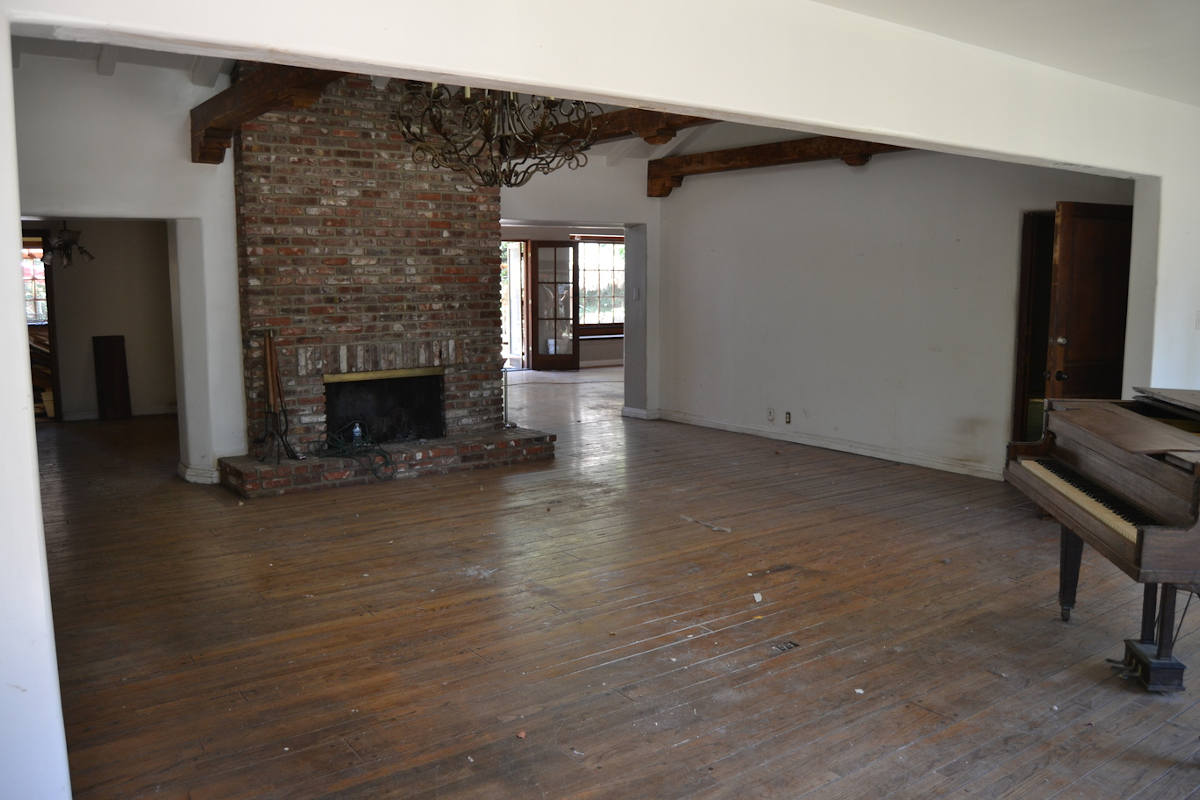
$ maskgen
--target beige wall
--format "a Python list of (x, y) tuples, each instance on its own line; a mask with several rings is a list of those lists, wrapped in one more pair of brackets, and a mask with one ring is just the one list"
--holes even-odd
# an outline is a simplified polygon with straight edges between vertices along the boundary
[(90, 262), (80, 255), (67, 267), (54, 267), (54, 323), (56, 327), (61, 390), (60, 406), (64, 420), (92, 419), (98, 416), (92, 336), (124, 335), (132, 411), (137, 415), (175, 412), (176, 402), (166, 225), (163, 221), (69, 220), (68, 227), (81, 231), (80, 241), (96, 258)]

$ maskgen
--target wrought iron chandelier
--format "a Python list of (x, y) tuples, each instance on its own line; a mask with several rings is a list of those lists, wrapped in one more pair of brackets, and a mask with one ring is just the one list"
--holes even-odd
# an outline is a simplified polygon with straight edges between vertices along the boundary
[(90, 261), (94, 260), (95, 256), (79, 243), (81, 232), (68, 229), (65, 219), (60, 230), (51, 232), (43, 256), (43, 262), (55, 266), (67, 267), (71, 264), (75, 257), (76, 252), (83, 255)]
[(582, 101), (449, 86), (412, 81), (405, 84), (397, 116), (404, 138), (413, 145), (418, 159), (465, 174), (478, 186), (523, 186), (534, 174), (551, 172), (565, 166), (576, 170), (587, 163), (586, 149), (591, 145), (596, 133), (594, 118), (602, 111), (598, 105)]

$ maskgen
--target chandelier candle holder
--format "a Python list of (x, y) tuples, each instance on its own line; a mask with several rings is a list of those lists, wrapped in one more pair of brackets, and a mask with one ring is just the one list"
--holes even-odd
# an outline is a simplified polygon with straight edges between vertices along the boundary
[(405, 84), (397, 117), (403, 136), (414, 148), (417, 159), (467, 175), (476, 185), (518, 187), (527, 183), (535, 173), (549, 173), (565, 166), (575, 170), (588, 162), (585, 152), (596, 136), (595, 118), (602, 112), (596, 103), (506, 92), (483, 90), (412, 81)]

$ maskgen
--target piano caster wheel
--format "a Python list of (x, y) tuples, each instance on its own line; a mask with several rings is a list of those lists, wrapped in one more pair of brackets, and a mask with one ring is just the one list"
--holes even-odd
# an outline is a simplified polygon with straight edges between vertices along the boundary
[(1063, 606), (1060, 613), (1062, 621), (1066, 622), (1070, 622), (1071, 611), (1071, 607), (1067, 606)]

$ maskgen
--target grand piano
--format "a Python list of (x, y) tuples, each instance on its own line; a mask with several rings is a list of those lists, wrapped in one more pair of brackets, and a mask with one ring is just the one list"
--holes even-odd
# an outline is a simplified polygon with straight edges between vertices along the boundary
[(1041, 441), (1009, 443), (1005, 479), (1061, 524), (1059, 601), (1063, 621), (1068, 621), (1076, 598), (1082, 550), (1085, 541), (1133, 579), (1144, 584), (1140, 637), (1126, 640), (1123, 664), (1126, 674), (1137, 677), (1147, 690), (1161, 692), (1182, 691), (1184, 665), (1172, 656), (1177, 591), (1196, 591), (1200, 582), (1200, 391), (1136, 388), (1138, 395), (1128, 401), (1055, 399), (1046, 401), (1044, 433)]

